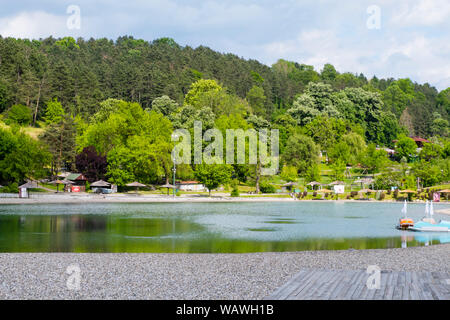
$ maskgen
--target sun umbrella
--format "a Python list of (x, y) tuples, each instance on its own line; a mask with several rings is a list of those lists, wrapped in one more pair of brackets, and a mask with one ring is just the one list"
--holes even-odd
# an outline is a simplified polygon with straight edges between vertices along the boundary
[(369, 193), (376, 192), (376, 191), (369, 189), (362, 189), (357, 192), (362, 193)]
[(18, 187), (19, 189), (22, 188), (38, 188), (38, 186), (36, 182), (31, 181), (29, 182), (28, 182)]
[(307, 185), (311, 186), (314, 191), (314, 187), (318, 185), (320, 185), (322, 184), (316, 181), (313, 181), (307, 184)]
[(58, 179), (50, 182), (48, 183), (50, 184), (56, 184), (57, 188), (57, 194), (59, 191), (59, 185), (61, 184), (65, 184), (64, 181)]
[(334, 191), (327, 189), (322, 189), (317, 192), (326, 193), (330, 193)]
[(438, 191), (439, 193), (444, 194), (445, 194), (446, 198), (447, 201), (448, 199), (448, 194), (450, 193), (450, 189), (446, 189), (444, 190)]
[(91, 187), (100, 187), (98, 188), (109, 187), (111, 184), (110, 183), (102, 180), (98, 180), (100, 181), (97, 181), (91, 184)]
[(335, 181), (333, 182), (332, 182), (328, 185), (341, 185), (346, 184), (342, 181)]
[(167, 188), (168, 196), (169, 194), (169, 189), (176, 189), (176, 188), (175, 186), (168, 183), (160, 186), (162, 188)]
[(139, 189), (139, 187), (146, 187), (146, 185), (138, 182), (133, 182), (128, 184), (125, 186), (132, 187), (136, 187), (136, 193), (138, 193)]

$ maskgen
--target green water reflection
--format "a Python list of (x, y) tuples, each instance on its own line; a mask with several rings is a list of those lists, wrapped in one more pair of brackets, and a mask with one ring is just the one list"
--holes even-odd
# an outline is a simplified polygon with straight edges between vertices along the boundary
[[(67, 205), (0, 206), (0, 252), (186, 252), (209, 253), (232, 253), (278, 251), (324, 250), (388, 248), (434, 244), (450, 241), (449, 235), (419, 235), (409, 232), (401, 232), (393, 228), (397, 218), (397, 210), (400, 206), (379, 206), (372, 204), (357, 206), (346, 205), (342, 206), (311, 204), (300, 206), (296, 204), (228, 204), (224, 205), (218, 204), (179, 204), (153, 205), (149, 204)], [(411, 216), (420, 216), (422, 209), (418, 207), (411, 209)]]

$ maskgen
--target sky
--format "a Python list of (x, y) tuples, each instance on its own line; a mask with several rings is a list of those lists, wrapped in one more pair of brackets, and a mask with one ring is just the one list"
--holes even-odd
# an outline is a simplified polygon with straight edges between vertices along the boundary
[(7, 37), (38, 39), (50, 36), (57, 37), (109, 38), (115, 40), (118, 36), (128, 35), (149, 41), (162, 37), (172, 37), (179, 45), (195, 47), (203, 45), (220, 52), (231, 53), (247, 59), (255, 59), (270, 66), (280, 58), (314, 66), (319, 72), (325, 63), (332, 63), (339, 72), (363, 73), (368, 77), (389, 78), (409, 78), (420, 83), (428, 83), (440, 90), (450, 87), (450, 0), (347, 0), (343, 1), (319, 0), (239, 0), (204, 1), (170, 0), (135, 0), (117, 1), (95, 0), (0, 0), (0, 35)]

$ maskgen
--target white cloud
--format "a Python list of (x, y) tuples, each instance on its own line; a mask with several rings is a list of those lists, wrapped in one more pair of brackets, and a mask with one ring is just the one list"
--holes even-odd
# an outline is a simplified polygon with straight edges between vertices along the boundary
[(416, 26), (420, 25), (429, 26), (437, 25), (449, 19), (450, 19), (450, 2), (447, 0), (421, 0), (419, 1), (415, 1), (412, 5), (410, 1), (404, 2), (399, 12), (394, 14), (391, 19), (391, 22), (398, 25), (407, 26)]
[(295, 39), (273, 42), (264, 46), (265, 56), (272, 58), (274, 63), (279, 57), (314, 66), (316, 70), (321, 70), (325, 63), (331, 63), (341, 72), (363, 73), (369, 77), (373, 75), (380, 77), (393, 77), (397, 78), (408, 77), (420, 83), (428, 82), (442, 89), (449, 86), (450, 70), (449, 58), (450, 54), (450, 43), (444, 41), (440, 38), (430, 39), (419, 33), (413, 36), (405, 38), (400, 36), (393, 37), (376, 41), (371, 38), (361, 38), (361, 41), (348, 42), (344, 36), (340, 36), (333, 30), (325, 30), (314, 29), (302, 31)]
[(67, 35), (69, 31), (66, 25), (67, 16), (58, 16), (42, 11), (37, 11), (33, 12), (23, 12), (11, 17), (0, 18), (0, 34), (4, 37), (29, 38), (34, 38), (47, 37), (51, 35), (56, 36), (62, 36)]

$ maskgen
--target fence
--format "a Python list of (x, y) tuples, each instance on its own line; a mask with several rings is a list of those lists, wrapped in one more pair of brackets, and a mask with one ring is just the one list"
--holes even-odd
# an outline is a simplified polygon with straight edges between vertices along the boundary
[(18, 198), (19, 196), (19, 194), (17, 193), (0, 193), (0, 198)]

